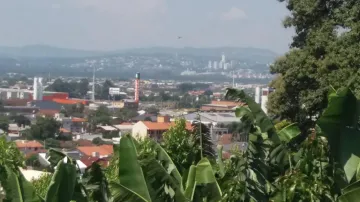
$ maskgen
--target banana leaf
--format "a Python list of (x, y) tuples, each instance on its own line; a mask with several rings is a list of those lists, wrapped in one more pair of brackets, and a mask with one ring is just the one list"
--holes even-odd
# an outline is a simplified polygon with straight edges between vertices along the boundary
[(77, 177), (77, 171), (76, 166), (72, 163), (70, 157), (66, 157), (64, 158), (58, 162), (56, 169), (53, 175), (52, 180), (49, 186), (45, 199), (46, 202), (68, 202), (72, 200), (74, 195)]
[(225, 166), (223, 162), (223, 147), (222, 145), (218, 145), (217, 148), (218, 153), (218, 157), (217, 162), (219, 166), (219, 177), (222, 178), (224, 177), (225, 173)]
[(343, 189), (342, 192), (343, 194), (339, 197), (338, 201), (341, 202), (352, 202), (359, 201), (360, 197), (360, 181), (356, 181), (356, 182), (351, 184)]
[(263, 112), (259, 104), (258, 104), (249, 96), (243, 91), (241, 91), (235, 89), (229, 88), (227, 89), (226, 98), (233, 100), (243, 102), (247, 105), (256, 121), (256, 125), (257, 125), (261, 128), (261, 132), (267, 132), (272, 141), (276, 143), (279, 143), (279, 139), (275, 132), (275, 129), (273, 124), (269, 117)]
[[(129, 195), (134, 195), (138, 197), (141, 201), (150, 202), (151, 200), (150, 196), (144, 176), (142, 169), (137, 159), (137, 152), (136, 147), (133, 141), (133, 139), (130, 135), (126, 135), (120, 138), (120, 145), (118, 149), (119, 155), (118, 153), (119, 159), (119, 180), (117, 186), (118, 188), (122, 188), (122, 190), (126, 190), (132, 194)], [(113, 186), (117, 184), (112, 183)]]
[[(157, 142), (151, 141), (154, 146), (155, 152), (156, 153), (155, 158), (148, 158), (141, 160), (141, 163), (145, 178), (148, 185), (149, 190), (152, 200), (155, 201), (165, 200), (164, 198), (176, 199), (174, 201), (186, 201), (186, 200), (182, 183), (182, 178), (178, 170), (169, 155), (165, 151)], [(163, 193), (166, 193), (165, 197)]]
[(343, 167), (348, 183), (349, 183), (353, 180), (355, 176), (359, 176), (358, 169), (360, 162), (360, 147), (357, 145), (360, 141), (360, 132), (357, 128), (359, 113), (358, 101), (350, 89), (346, 88), (338, 91), (331, 89), (328, 99), (328, 106), (320, 118), (317, 123), (321, 130), (323, 135), (328, 138), (331, 153), (336, 161)]
[(8, 166), (5, 165), (0, 167), (0, 178), (1, 184), (5, 192), (6, 196), (7, 197), (3, 200), (5, 201), (14, 202), (22, 202), (24, 201), (37, 202), (41, 201), (40, 197), (36, 194), (35, 190), (31, 183), (26, 180), (19, 170), (15, 171), (11, 170)]
[(301, 132), (296, 122), (285, 127), (278, 132), (278, 135), (281, 141), (287, 143), (288, 143), (294, 138), (301, 134)]

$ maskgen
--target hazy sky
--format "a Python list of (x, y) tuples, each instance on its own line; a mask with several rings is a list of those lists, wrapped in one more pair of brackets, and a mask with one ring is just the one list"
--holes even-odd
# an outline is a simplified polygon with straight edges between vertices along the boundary
[[(18, 46), (34, 44), (45, 44), (71, 48), (101, 50), (108, 50), (139, 47), (160, 46), (174, 46), (178, 47), (187, 46), (201, 47), (222, 46), (233, 46), (266, 48), (281, 53), (288, 50), (288, 45), (291, 41), (292, 31), (282, 27), (281, 22), (287, 14), (286, 6), (275, 0), (0, 0), (0, 46)], [(177, 36), (184, 37), (178, 41)]]

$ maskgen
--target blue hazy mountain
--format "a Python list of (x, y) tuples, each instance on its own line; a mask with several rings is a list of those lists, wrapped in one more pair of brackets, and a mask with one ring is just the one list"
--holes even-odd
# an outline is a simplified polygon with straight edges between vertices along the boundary
[(92, 57), (102, 57), (110, 55), (125, 55), (129, 54), (144, 55), (169, 54), (188, 55), (208, 57), (216, 57), (221, 58), (221, 54), (224, 53), (227, 58), (235, 59), (256, 61), (264, 63), (271, 62), (279, 55), (271, 50), (257, 48), (237, 47), (218, 47), (200, 48), (186, 47), (182, 48), (162, 47), (154, 47), (144, 48), (128, 49), (112, 51), (94, 51), (63, 48), (56, 47), (45, 45), (28, 45), (30, 46), (16, 47), (10, 47), (0, 46), (0, 57), (24, 58), (69, 58)]

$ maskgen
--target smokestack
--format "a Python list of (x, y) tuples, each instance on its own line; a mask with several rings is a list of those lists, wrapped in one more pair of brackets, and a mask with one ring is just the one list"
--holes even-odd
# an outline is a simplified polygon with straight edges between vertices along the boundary
[(139, 93), (140, 83), (140, 73), (138, 72), (136, 73), (135, 88), (135, 102), (138, 103), (139, 103), (139, 95), (140, 91)]

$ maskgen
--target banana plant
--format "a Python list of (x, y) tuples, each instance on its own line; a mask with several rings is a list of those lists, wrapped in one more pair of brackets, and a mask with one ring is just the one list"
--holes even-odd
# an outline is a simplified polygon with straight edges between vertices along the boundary
[[(182, 184), (182, 177), (170, 157), (160, 145), (153, 141), (149, 141), (145, 148), (140, 148), (140, 144), (129, 135), (125, 135), (120, 139), (120, 144), (115, 150), (118, 154), (118, 179), (110, 182), (111, 197), (110, 201), (140, 201), (144, 202), (159, 201), (193, 201), (193, 196), (197, 193), (196, 188), (205, 187), (213, 193), (211, 201), (219, 201), (221, 198), (221, 191), (217, 184), (211, 165), (207, 159), (203, 158), (196, 166), (192, 166), (192, 170), (188, 176), (186, 186)], [(197, 169), (198, 173), (197, 176), (194, 171)]]
[(6, 165), (1, 165), (0, 168), (0, 182), (5, 193), (5, 199), (3, 199), (3, 201), (8, 202), (27, 202), (25, 201), (39, 202), (43, 200), (37, 195), (35, 190), (31, 183), (26, 180), (19, 169), (12, 169)]
[(270, 168), (268, 162), (270, 151), (272, 145), (280, 143), (280, 140), (272, 123), (272, 122), (261, 109), (259, 105), (254, 102), (252, 98), (245, 94), (245, 92), (232, 89), (227, 89), (226, 98), (237, 101), (240, 103), (236, 110), (236, 115), (246, 127), (244, 130), (249, 137), (248, 148), (240, 160), (237, 160), (236, 166), (237, 166), (239, 173), (235, 177), (240, 179), (240, 183), (239, 190), (233, 190), (235, 191), (239, 191), (243, 193), (239, 198), (239, 200), (246, 201), (252, 200), (253, 201), (268, 201), (272, 187), (269, 181), (270, 173)]

